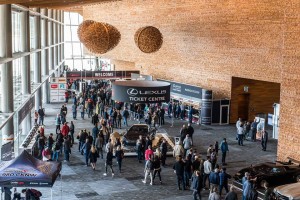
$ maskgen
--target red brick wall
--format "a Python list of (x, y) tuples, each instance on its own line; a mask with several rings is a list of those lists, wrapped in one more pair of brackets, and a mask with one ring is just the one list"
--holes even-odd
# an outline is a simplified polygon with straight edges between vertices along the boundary
[[(127, 61), (135, 63), (135, 69), (139, 70), (142, 65), (142, 74), (150, 74), (157, 78), (167, 79), (199, 86), (213, 90), (215, 98), (231, 98), (231, 76), (282, 83), (281, 103), (282, 105), (280, 127), (281, 125), (278, 154), (281, 159), (289, 155), (298, 154), (293, 156), (300, 160), (299, 129), (295, 122), (299, 120), (300, 109), (294, 109), (300, 105), (300, 98), (294, 97), (298, 94), (300, 70), (296, 71), (295, 67), (299, 66), (300, 49), (299, 32), (299, 0), (250, 0), (246, 1), (234, 0), (222, 1), (216, 0), (123, 0), (84, 7), (83, 12), (84, 19), (89, 19), (109, 23), (117, 28), (121, 34), (121, 41), (113, 50), (103, 55), (103, 57)], [(139, 28), (148, 25), (156, 26), (163, 35), (164, 41), (161, 49), (155, 53), (151, 54), (142, 53), (136, 46), (134, 40), (134, 34)], [(122, 65), (128, 68), (132, 69), (132, 65)], [(294, 153), (297, 148), (298, 153)], [(297, 83), (296, 87), (293, 83)]]
[(300, 0), (292, 0), (287, 2), (285, 8), (285, 13), (283, 29), (284, 41), (283, 61), (282, 74), (281, 90), (280, 127), (280, 131), (278, 149), (278, 155), (279, 159), (286, 159), (287, 157), (291, 157), (299, 161), (300, 161), (300, 124), (299, 126), (300, 118), (300, 47)]

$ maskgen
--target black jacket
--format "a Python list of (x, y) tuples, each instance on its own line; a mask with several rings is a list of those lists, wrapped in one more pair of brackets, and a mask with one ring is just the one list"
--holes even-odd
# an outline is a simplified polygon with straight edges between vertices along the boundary
[(185, 163), (181, 160), (179, 161), (178, 161), (174, 164), (173, 168), (176, 172), (176, 175), (178, 175), (182, 176), (184, 173), (184, 167)]

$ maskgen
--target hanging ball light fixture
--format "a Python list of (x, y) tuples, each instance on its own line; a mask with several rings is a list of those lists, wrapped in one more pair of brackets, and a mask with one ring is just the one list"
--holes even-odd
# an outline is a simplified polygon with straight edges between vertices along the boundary
[(90, 52), (97, 54), (103, 54), (111, 50), (116, 46), (117, 46), (121, 38), (121, 34), (120, 33), (114, 26), (104, 23), (100, 22), (96, 22), (92, 20), (86, 20), (80, 24), (77, 31), (79, 39), (85, 46)]
[(161, 33), (156, 27), (151, 26), (147, 26), (139, 29), (137, 31), (134, 36), (135, 42), (137, 46), (142, 52), (147, 53), (152, 53), (157, 51), (161, 48), (163, 41), (163, 37)]

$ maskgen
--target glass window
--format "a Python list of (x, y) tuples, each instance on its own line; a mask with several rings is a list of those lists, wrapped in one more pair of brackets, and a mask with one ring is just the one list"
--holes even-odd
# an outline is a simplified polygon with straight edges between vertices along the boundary
[(82, 51), (81, 43), (73, 43), (73, 57), (76, 58), (81, 58), (83, 54)]
[(64, 53), (66, 60), (68, 58), (72, 58), (73, 53), (72, 52), (72, 43), (65, 43), (65, 48)]
[(21, 37), (20, 32), (20, 13), (18, 12), (12, 12), (12, 42), (13, 46), (12, 44), (12, 49), (13, 53), (18, 52), (20, 52), (21, 51), (20, 46), (20, 35)]
[(77, 35), (78, 26), (71, 26), (71, 32), (72, 36), (71, 34), (72, 39), (71, 37), (72, 41), (79, 41), (78, 34)]
[(36, 34), (35, 34), (36, 32), (34, 24), (35, 23), (34, 20), (35, 18), (32, 16), (30, 16), (30, 49), (34, 49), (36, 48), (35, 37), (36, 39)]

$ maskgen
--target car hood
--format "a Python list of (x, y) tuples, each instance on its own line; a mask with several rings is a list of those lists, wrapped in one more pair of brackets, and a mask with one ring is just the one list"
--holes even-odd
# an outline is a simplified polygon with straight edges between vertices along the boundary
[(279, 186), (274, 189), (274, 191), (280, 193), (282, 195), (289, 197), (294, 197), (291, 199), (296, 200), (300, 200), (300, 182), (297, 183), (291, 184), (290, 184)]

